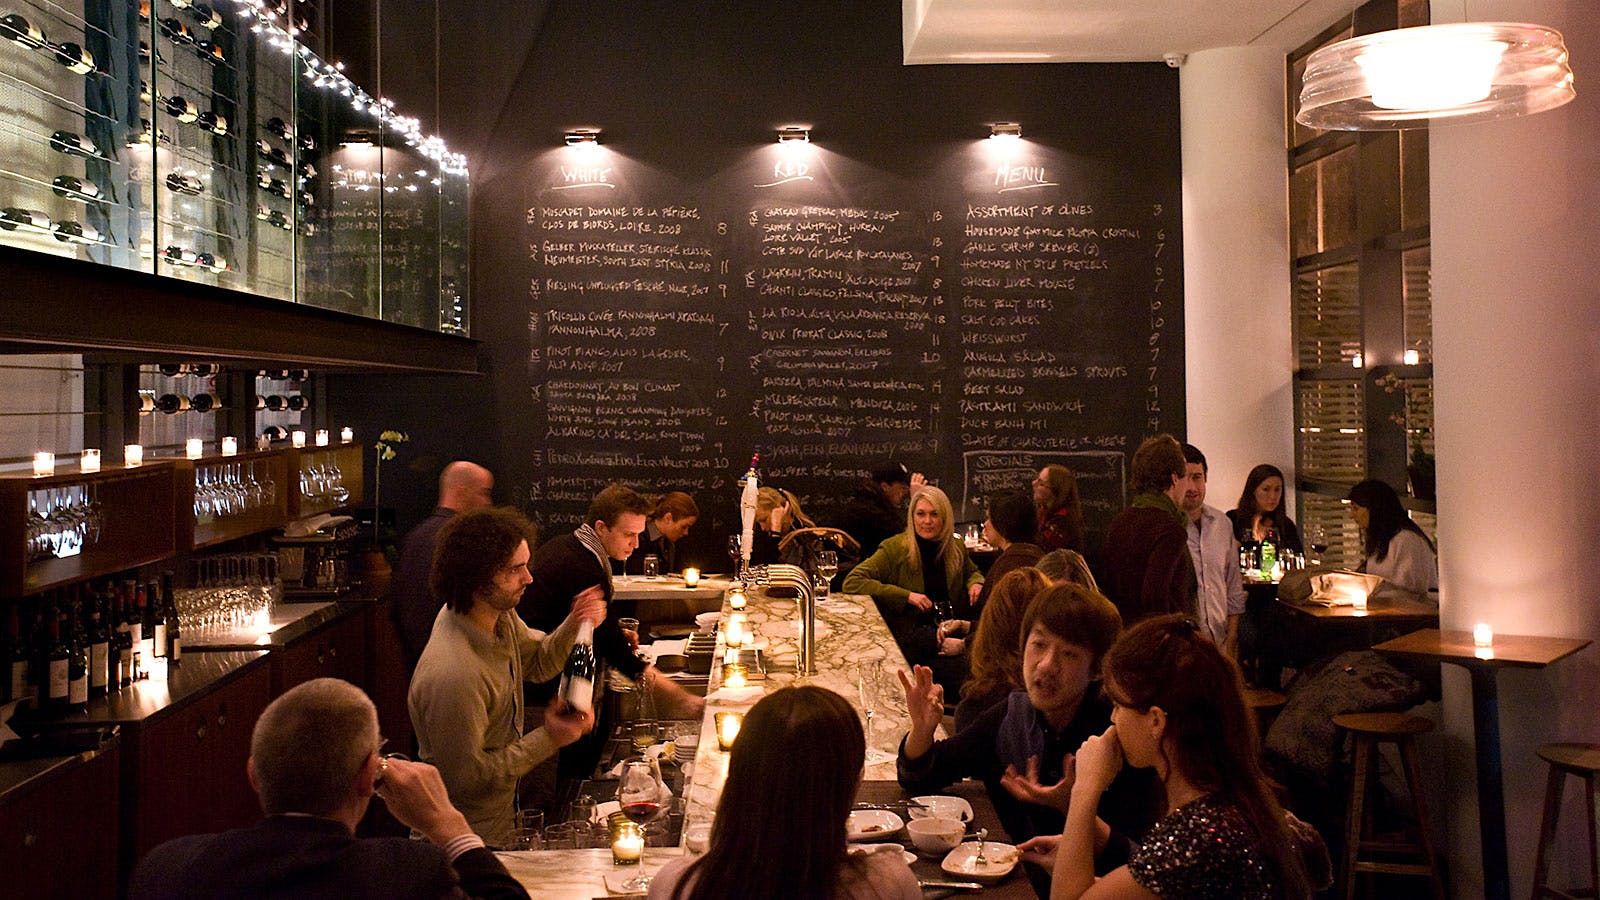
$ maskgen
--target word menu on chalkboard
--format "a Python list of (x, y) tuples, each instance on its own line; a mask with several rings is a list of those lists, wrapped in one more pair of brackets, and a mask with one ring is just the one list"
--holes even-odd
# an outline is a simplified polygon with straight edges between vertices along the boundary
[(1180, 219), (1176, 188), (1122, 183), (1115, 172), (1030, 141), (954, 154), (921, 182), (889, 177), (815, 146), (761, 148), (709, 180), (682, 185), (605, 148), (552, 157), (531, 172), (526, 186), (527, 299), (527, 403), (535, 443), (533, 477), (518, 495), (543, 524), (570, 528), (598, 488), (617, 480), (654, 491), (685, 490), (695, 495), (713, 535), (736, 527), (735, 484), (752, 452), (761, 452), (763, 478), (797, 493), (810, 516), (827, 525), (857, 481), (886, 459), (900, 460), (948, 491), (962, 520), (981, 519), (986, 495), (1026, 487), (1039, 467), (1059, 461), (1078, 473), (1089, 528), (1096, 530), (1125, 503), (1126, 458), (1145, 436), (1164, 431), (1182, 434), (1183, 358)]

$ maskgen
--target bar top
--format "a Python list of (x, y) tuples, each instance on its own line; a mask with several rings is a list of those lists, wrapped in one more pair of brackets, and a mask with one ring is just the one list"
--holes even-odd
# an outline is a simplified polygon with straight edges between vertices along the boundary
[(510, 874), (540, 900), (589, 900), (609, 895), (605, 880), (609, 877), (618, 880), (631, 877), (639, 873), (654, 874), (667, 862), (684, 854), (682, 847), (661, 848), (651, 847), (645, 850), (640, 866), (615, 866), (610, 849), (558, 850), (501, 852), (496, 855), (506, 866)]
[(278, 603), (273, 605), (267, 622), (261, 625), (230, 630), (205, 632), (189, 637), (186, 629), (185, 649), (192, 652), (232, 650), (280, 649), (331, 621), (371, 606), (374, 601), (367, 599), (346, 599), (337, 601), (321, 601), (298, 603)]
[(40, 723), (45, 729), (76, 729), (114, 725), (138, 725), (160, 716), (191, 698), (207, 693), (241, 670), (268, 655), (265, 649), (248, 651), (210, 652), (184, 652), (180, 666), (168, 668), (164, 678), (152, 677), (90, 702), (87, 712), (74, 714)]

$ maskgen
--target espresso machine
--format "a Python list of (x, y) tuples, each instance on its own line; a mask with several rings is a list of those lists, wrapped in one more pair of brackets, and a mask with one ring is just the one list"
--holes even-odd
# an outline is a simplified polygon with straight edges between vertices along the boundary
[(272, 542), (277, 552), (285, 602), (298, 602), (337, 599), (350, 594), (353, 589), (350, 577), (351, 559), (357, 548), (360, 524), (347, 515), (319, 515), (293, 522), (286, 526), (283, 535), (273, 537)]

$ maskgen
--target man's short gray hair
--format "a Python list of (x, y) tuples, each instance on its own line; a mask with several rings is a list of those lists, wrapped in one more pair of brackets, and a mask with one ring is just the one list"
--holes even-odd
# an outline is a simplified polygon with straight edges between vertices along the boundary
[(356, 775), (380, 742), (375, 706), (359, 687), (337, 678), (319, 678), (298, 685), (271, 702), (253, 728), (251, 754), (261, 806), (266, 814), (299, 813), (330, 817), (351, 798)]

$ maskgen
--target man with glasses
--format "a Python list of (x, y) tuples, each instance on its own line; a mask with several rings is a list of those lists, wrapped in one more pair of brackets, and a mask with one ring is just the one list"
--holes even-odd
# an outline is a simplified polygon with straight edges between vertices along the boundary
[(491, 507), (456, 516), (441, 529), (431, 577), (434, 594), (444, 602), (412, 679), (408, 701), (421, 759), (438, 767), (451, 798), (483, 840), (493, 847), (508, 847), (514, 832), (514, 802), (519, 778), (593, 727), (592, 716), (554, 699), (543, 711), (542, 726), (524, 734), (523, 682), (542, 682), (560, 674), (581, 620), (596, 625), (605, 619), (606, 605), (599, 588), (584, 590), (573, 599), (569, 612), (549, 634), (527, 627), (514, 611), (531, 579), (528, 567), (534, 527), (520, 514), (508, 509)]
[[(376, 709), (361, 689), (338, 679), (319, 678), (294, 687), (268, 706), (254, 727), (247, 775), (267, 817), (255, 825), (219, 834), (185, 836), (162, 844), (149, 853), (134, 872), (128, 896), (137, 900), (237, 897), (356, 898), (524, 898), (528, 896), (449, 801), (438, 771), (429, 765), (381, 757)], [(426, 842), (395, 838), (356, 838), (355, 830), (374, 794), (383, 799), (392, 815), (426, 837)]]

